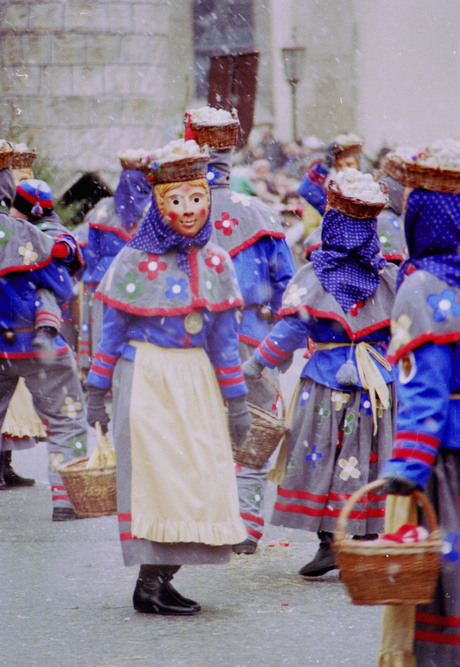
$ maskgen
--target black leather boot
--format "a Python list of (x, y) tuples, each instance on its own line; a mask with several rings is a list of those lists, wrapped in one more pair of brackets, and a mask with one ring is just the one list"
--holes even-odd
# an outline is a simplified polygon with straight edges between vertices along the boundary
[(31, 486), (35, 484), (35, 480), (31, 478), (25, 478), (20, 476), (13, 470), (11, 462), (12, 454), (11, 450), (0, 453), (1, 469), (4, 481), (8, 487)]
[(165, 615), (191, 615), (200, 610), (200, 606), (195, 602), (184, 597), (174, 588), (170, 582), (174, 574), (179, 568), (164, 566), (142, 565), (133, 595), (133, 605), (135, 610), (140, 612), (147, 613)]
[(308, 577), (320, 576), (336, 568), (336, 564), (335, 555), (332, 546), (333, 534), (325, 531), (319, 531), (317, 534), (320, 540), (320, 545), (318, 550), (313, 559), (298, 571), (301, 576)]
[[(0, 490), (6, 490), (9, 488), (5, 480), (4, 479), (1, 464), (0, 467)], [(1, 453), (0, 455), (1, 457)]]

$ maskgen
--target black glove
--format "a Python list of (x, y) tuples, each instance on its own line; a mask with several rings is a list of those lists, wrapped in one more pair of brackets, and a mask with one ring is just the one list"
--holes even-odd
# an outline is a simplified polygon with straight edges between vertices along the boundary
[(282, 373), (285, 373), (289, 369), (292, 364), (293, 360), (293, 354), (290, 354), (288, 357), (277, 366), (278, 370)]
[(383, 478), (384, 484), (383, 486), (375, 490), (376, 495), (381, 495), (390, 494), (406, 496), (411, 495), (414, 490), (421, 490), (419, 486), (414, 482), (401, 475), (393, 475), (391, 477)]
[(96, 421), (100, 422), (102, 432), (105, 434), (108, 430), (108, 426), (110, 419), (105, 406), (105, 396), (107, 392), (107, 389), (96, 387), (87, 383), (88, 402), (87, 407), (87, 420), (90, 426), (94, 426)]
[(246, 361), (242, 364), (242, 368), (245, 378), (255, 380), (260, 378), (265, 367), (264, 365), (259, 362), (253, 357), (252, 357)]
[(228, 423), (231, 441), (238, 447), (242, 445), (246, 439), (252, 420), (252, 418), (248, 410), (245, 397), (244, 396), (235, 398), (227, 399), (228, 405)]

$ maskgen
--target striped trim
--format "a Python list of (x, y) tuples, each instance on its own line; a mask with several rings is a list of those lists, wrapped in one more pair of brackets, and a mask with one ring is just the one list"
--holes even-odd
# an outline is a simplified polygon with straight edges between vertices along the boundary
[[(336, 509), (325, 506), (317, 509), (300, 505), (289, 505), (276, 502), (274, 505), (274, 509), (283, 512), (298, 514), (317, 517), (331, 517), (335, 518), (339, 516), (342, 510), (340, 507)], [(385, 515), (385, 507), (380, 508), (370, 508), (358, 510), (352, 510), (349, 515), (349, 519), (363, 520), (367, 518), (383, 518)]]
[(395, 436), (395, 440), (408, 440), (415, 443), (419, 443), (436, 448), (437, 449), (440, 443), (440, 438), (426, 434), (421, 432), (405, 431), (398, 431)]
[(219, 367), (215, 369), (217, 375), (225, 375), (230, 374), (241, 373), (242, 371), (242, 366), (240, 363), (240, 365), (229, 367)]
[(112, 368), (108, 369), (99, 365), (93, 360), (90, 371), (94, 372), (95, 374), (100, 375), (106, 377), (112, 377), (113, 375), (114, 369)]
[(251, 521), (257, 523), (263, 527), (265, 524), (264, 519), (255, 515), (245, 512), (240, 512), (240, 515), (243, 520), (246, 520)]
[(97, 352), (94, 356), (94, 358), (104, 363), (111, 365), (115, 365), (119, 358), (99, 352)]
[(423, 451), (422, 449), (418, 449), (406, 447), (398, 447), (393, 449), (392, 455), (392, 459), (409, 460), (415, 460), (423, 463), (430, 466), (432, 465), (436, 457), (436, 454), (431, 453)]
[(246, 526), (247, 533), (258, 540), (263, 536), (262, 532), (258, 531), (253, 529), (248, 526)]
[[(66, 490), (65, 486), (57, 485), (55, 485), (51, 487), (52, 499), (52, 501), (60, 500), (69, 501), (69, 497)], [(65, 492), (63, 493), (60, 492)]]
[(431, 435), (424, 433), (408, 431), (401, 431), (396, 434), (394, 444), (392, 455), (392, 459), (415, 460), (430, 466), (434, 463), (440, 443), (440, 439)]
[(429, 613), (423, 612), (416, 612), (416, 622), (444, 627), (460, 627), (460, 616), (441, 616)]
[(414, 641), (427, 642), (437, 644), (456, 646), (460, 646), (460, 634), (449, 635), (441, 632), (436, 632), (424, 630), (420, 630), (416, 629), (414, 635)]

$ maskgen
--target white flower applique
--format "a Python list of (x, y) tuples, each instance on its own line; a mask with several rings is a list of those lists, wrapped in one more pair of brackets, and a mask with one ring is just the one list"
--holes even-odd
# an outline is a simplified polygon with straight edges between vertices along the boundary
[(283, 305), (286, 307), (290, 307), (291, 306), (295, 307), (300, 305), (302, 301), (302, 297), (307, 293), (307, 289), (303, 287), (299, 287), (295, 284), (291, 284), (286, 293), (285, 296)]

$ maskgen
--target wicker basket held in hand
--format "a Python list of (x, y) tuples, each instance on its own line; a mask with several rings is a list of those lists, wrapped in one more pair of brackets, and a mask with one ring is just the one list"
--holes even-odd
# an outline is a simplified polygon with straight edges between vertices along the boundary
[(214, 149), (223, 149), (232, 147), (237, 145), (238, 139), (238, 134), (240, 125), (235, 108), (231, 110), (232, 119), (229, 123), (220, 125), (211, 125), (201, 124), (192, 120), (189, 122), (197, 143), (201, 146), (208, 146)]
[(400, 543), (387, 540), (349, 540), (346, 535), (346, 521), (357, 501), (371, 491), (382, 486), (384, 480), (377, 480), (366, 485), (350, 496), (339, 517), (333, 543), (341, 579), (345, 584), (354, 604), (377, 605), (381, 604), (400, 605), (408, 605), (425, 604), (431, 602), (439, 574), (442, 544), (433, 507), (425, 495), (418, 491), (413, 491), (414, 498), (423, 508), (431, 531), (427, 539), (417, 542)]
[(95, 422), (98, 442), (97, 447), (91, 456), (73, 460), (58, 468), (70, 500), (77, 515), (84, 517), (96, 517), (117, 514), (116, 491), (116, 469), (114, 452), (107, 436), (103, 434), (99, 422)]
[(275, 450), (283, 436), (287, 434), (287, 430), (285, 422), (285, 417), (286, 413), (284, 399), (279, 389), (273, 381), (262, 374), (262, 378), (276, 389), (279, 393), (282, 406), (282, 418), (278, 418), (271, 413), (248, 402), (248, 408), (252, 417), (252, 421), (249, 433), (243, 445), (237, 447), (232, 443), (233, 456), (235, 461), (240, 464), (251, 468), (260, 469), (268, 460)]

